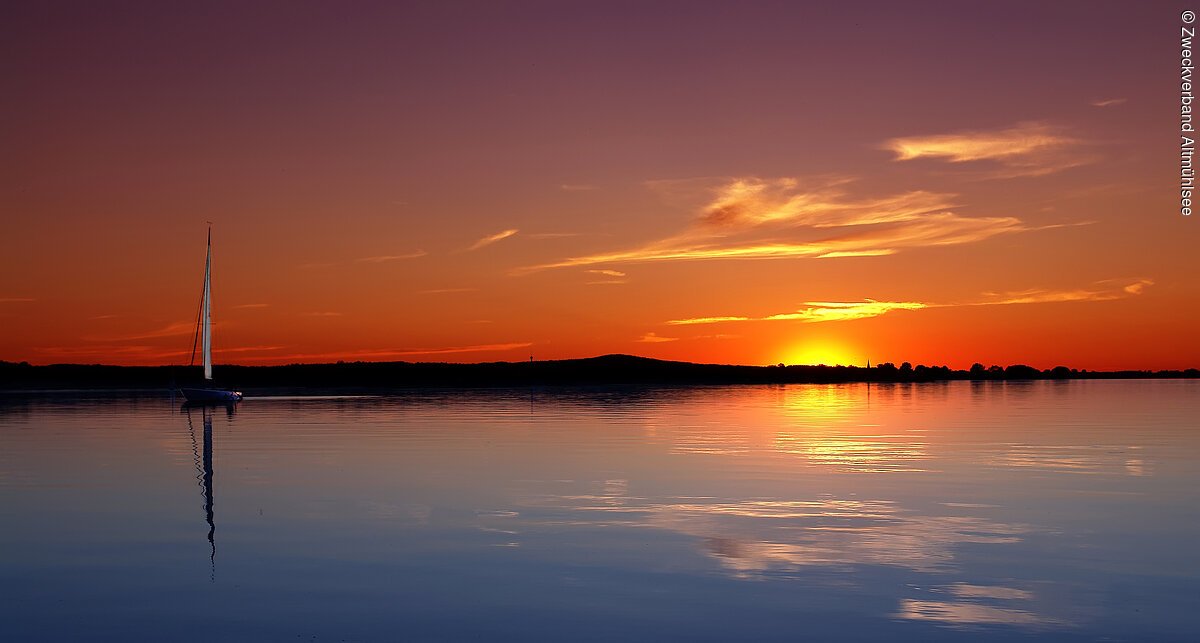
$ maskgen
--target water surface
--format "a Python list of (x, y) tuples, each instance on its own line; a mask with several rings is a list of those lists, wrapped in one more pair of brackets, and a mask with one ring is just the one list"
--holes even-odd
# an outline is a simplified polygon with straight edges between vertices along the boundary
[(249, 398), (233, 409), (181, 409), (177, 401), (155, 396), (0, 397), (0, 638), (7, 640), (687, 640), (1194, 640), (1194, 615), (1200, 612), (1200, 406), (1197, 380), (820, 385), (409, 393), (389, 397)]

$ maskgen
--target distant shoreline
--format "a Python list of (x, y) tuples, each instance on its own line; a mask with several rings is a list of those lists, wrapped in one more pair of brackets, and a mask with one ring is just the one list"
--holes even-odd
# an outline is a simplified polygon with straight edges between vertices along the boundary
[[(624, 355), (609, 355), (593, 358), (527, 362), (502, 362), (469, 364), (416, 362), (348, 362), (267, 366), (218, 365), (215, 369), (218, 386), (250, 390), (274, 389), (375, 390), (432, 388), (455, 389), (615, 385), (778, 384), (878, 382), (997, 381), (1051, 379), (1171, 379), (1200, 378), (1199, 369), (1155, 371), (1087, 371), (1060, 367), (1042, 370), (1023, 365), (985, 367), (978, 365), (969, 370), (955, 370), (942, 366), (880, 364), (870, 368), (851, 366), (756, 366), (701, 364), (660, 360)], [(161, 390), (196, 384), (201, 380), (200, 367), (79, 365), (74, 364), (36, 365), (0, 361), (0, 390), (14, 392)]]

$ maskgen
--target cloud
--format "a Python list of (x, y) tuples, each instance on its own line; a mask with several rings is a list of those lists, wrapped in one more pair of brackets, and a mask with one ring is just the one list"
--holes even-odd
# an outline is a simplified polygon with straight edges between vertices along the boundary
[(673, 238), (636, 249), (569, 258), (558, 262), (518, 270), (517, 274), (543, 269), (592, 265), (600, 263), (644, 262), (676, 260), (791, 258), (830, 258), (892, 255), (904, 249), (971, 243), (998, 235), (1031, 230), (1018, 219), (1011, 217), (966, 218), (948, 212), (929, 215), (920, 220), (892, 226), (873, 228), (811, 241), (791, 241), (779, 239), (764, 239), (735, 242), (719, 237)]
[(593, 191), (598, 189), (596, 186), (588, 184), (561, 184), (560, 189), (564, 191)]
[(355, 261), (361, 263), (379, 263), (416, 258), (426, 256), (427, 252), (423, 250), (418, 250), (408, 253), (396, 255), (386, 255), (357, 258)]
[(312, 312), (308, 312), (300, 313), (301, 316), (316, 317), (332, 317), (341, 316), (344, 314), (340, 312), (326, 311), (316, 311)]
[(635, 340), (636, 342), (645, 343), (658, 343), (676, 341), (678, 340), (678, 338), (658, 336), (656, 333), (650, 332)]
[(83, 337), (87, 341), (117, 342), (187, 335), (195, 333), (195, 321), (182, 321), (171, 323), (157, 329), (118, 336), (90, 337)]
[(231, 308), (238, 309), (266, 308), (271, 305), (267, 303), (250, 303), (246, 304), (235, 305)]
[(783, 320), (797, 320), (809, 323), (832, 321), (843, 321), (880, 316), (894, 310), (916, 310), (926, 307), (926, 304), (915, 302), (882, 302), (868, 299), (861, 302), (806, 302), (807, 308), (791, 313), (780, 314), (769, 316), (763, 319), (770, 321)]
[(1089, 102), (1093, 106), (1102, 108), (1122, 104), (1126, 102), (1127, 98), (1111, 98), (1107, 99), (1099, 99)]
[[(93, 359), (100, 362), (116, 360), (124, 362), (151, 362), (171, 358), (185, 357), (191, 355), (191, 350), (167, 349), (158, 346), (140, 345), (114, 345), (64, 346), (40, 347), (33, 349), (54, 359)], [(268, 352), (282, 349), (282, 346), (248, 346), (219, 348), (213, 350), (214, 354), (242, 353), (247, 352)], [(245, 359), (274, 359), (269, 357), (246, 357)]]
[(531, 346), (532, 342), (522, 342), (520, 343), (509, 343), (477, 345), (434, 348), (412, 349), (394, 352), (391, 354), (400, 355), (416, 355), (447, 354), (471, 352), (483, 352), (504, 351)]
[(532, 342), (522, 342), (428, 348), (373, 349), (339, 352), (296, 354), (277, 356), (266, 356), (254, 358), (244, 358), (248, 360), (292, 360), (298, 361), (323, 360), (364, 360), (413, 356), (452, 354), (475, 352), (503, 352), (531, 346)]
[(17, 303), (32, 302), (36, 300), (32, 298), (18, 297), (6, 297), (4, 298), (0, 298), (0, 303)]
[(1152, 279), (1137, 279), (1132, 281), (1126, 280), (1108, 280), (1097, 282), (1091, 287), (1067, 290), (1045, 289), (1033, 289), (1000, 293), (985, 293), (988, 299), (970, 303), (965, 305), (1003, 305), (1045, 303), (1091, 301), (1109, 301), (1142, 294), (1146, 288), (1154, 284)]
[(628, 283), (626, 279), (626, 273), (620, 271), (608, 269), (591, 269), (584, 272), (605, 277), (610, 277), (610, 279), (603, 279), (585, 282), (585, 285), (620, 285)]
[(257, 346), (218, 348), (213, 349), (214, 354), (217, 354), (251, 352), (267, 352), (281, 350), (286, 346), (257, 345)]
[(352, 260), (352, 262), (312, 262), (300, 264), (296, 267), (303, 269), (327, 268), (342, 265), (346, 263), (381, 263), (419, 258), (429, 255), (425, 250), (416, 250), (411, 252), (393, 255), (383, 255), (362, 257)]
[(707, 324), (730, 322), (750, 321), (755, 319), (754, 318), (739, 316), (719, 316), (715, 317), (709, 317), (693, 318), (667, 321), (666, 323), (670, 325), (684, 325)]
[(866, 299), (860, 302), (805, 302), (805, 308), (793, 312), (770, 315), (763, 317), (735, 316), (716, 316), (680, 319), (666, 321), (666, 325), (693, 325), (755, 321), (798, 321), (809, 323), (852, 320), (875, 317), (899, 310), (918, 310), (926, 308), (936, 308), (1095, 301), (1111, 301), (1141, 294), (1155, 282), (1149, 279), (1121, 280), (1114, 279), (1095, 282), (1091, 287), (1074, 289), (1036, 289), (999, 293), (983, 293), (983, 299), (958, 303), (891, 302)]
[(851, 198), (846, 189), (853, 180), (843, 177), (834, 177), (805, 184), (794, 178), (766, 180), (755, 178), (734, 179), (715, 190), (714, 198), (704, 209), (700, 216), (700, 223), (720, 229), (752, 227), (770, 224), (785, 224), (790, 226), (835, 227), (911, 220), (920, 215), (954, 208), (951, 195), (917, 190), (879, 198)]
[(75, 359), (90, 357), (100, 360), (116, 358), (123, 360), (130, 358), (144, 360), (160, 359), (164, 358), (185, 356), (190, 354), (190, 350), (165, 350), (160, 347), (144, 345), (93, 345), (89, 346), (60, 346), (38, 347), (33, 349), (52, 358)]
[(528, 233), (522, 236), (524, 236), (535, 239), (546, 239), (565, 238), (582, 236), (584, 233), (576, 232), (546, 232), (544, 233)]
[(884, 302), (868, 299), (861, 302), (806, 302), (805, 308), (789, 313), (784, 313), (755, 318), (738, 316), (706, 317), (666, 321), (670, 325), (684, 325), (750, 321), (778, 321), (793, 320), (810, 323), (833, 321), (845, 321), (879, 316), (895, 310), (915, 310), (927, 307), (927, 304), (916, 302)]
[(969, 131), (947, 134), (893, 138), (885, 142), (884, 149), (894, 152), (897, 162), (923, 158), (941, 159), (951, 163), (990, 162), (1000, 166), (999, 170), (989, 173), (990, 178), (1011, 178), (1025, 176), (1041, 176), (1086, 163), (1093, 160), (1079, 153), (1080, 141), (1067, 136), (1048, 124), (1037, 122), (1025, 122), (1008, 129), (989, 131)]
[(550, 263), (519, 268), (512, 274), (523, 274), (544, 269), (612, 263), (722, 259), (877, 257), (913, 248), (972, 243), (998, 235), (1033, 230), (1015, 217), (964, 217), (953, 212), (953, 195), (922, 191), (912, 191), (880, 197), (855, 198), (848, 191), (849, 178), (835, 177), (805, 182), (791, 178), (774, 179), (744, 178), (727, 180), (710, 191), (710, 199), (687, 229), (667, 238), (630, 249), (568, 258)]
[(418, 294), (447, 294), (456, 293), (473, 292), (477, 290), (476, 288), (442, 288), (440, 289), (431, 289), (418, 291)]
[(1147, 286), (1153, 285), (1153, 280), (1143, 279), (1123, 287), (1124, 292), (1135, 295), (1140, 295)]
[(483, 237), (477, 241), (466, 250), (470, 251), (477, 250), (517, 234), (519, 229), (508, 229), (497, 233)]

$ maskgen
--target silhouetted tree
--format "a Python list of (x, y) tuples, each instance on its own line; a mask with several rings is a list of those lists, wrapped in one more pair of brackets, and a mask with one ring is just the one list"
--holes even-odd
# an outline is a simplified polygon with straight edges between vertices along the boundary
[(1039, 377), (1040, 371), (1027, 365), (1018, 364), (1016, 365), (1011, 365), (1004, 370), (1004, 376), (1008, 379), (1034, 379)]
[(974, 363), (971, 367), (969, 373), (972, 379), (983, 379), (986, 375), (986, 370), (984, 366), (980, 363)]

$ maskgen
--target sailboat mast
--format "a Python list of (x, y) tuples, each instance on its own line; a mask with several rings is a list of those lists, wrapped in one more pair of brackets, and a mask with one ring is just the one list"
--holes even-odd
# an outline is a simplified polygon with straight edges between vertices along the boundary
[(211, 331), (211, 300), (210, 287), (211, 265), (211, 225), (208, 231), (208, 235), (202, 305), (202, 344), (204, 380), (212, 380)]

